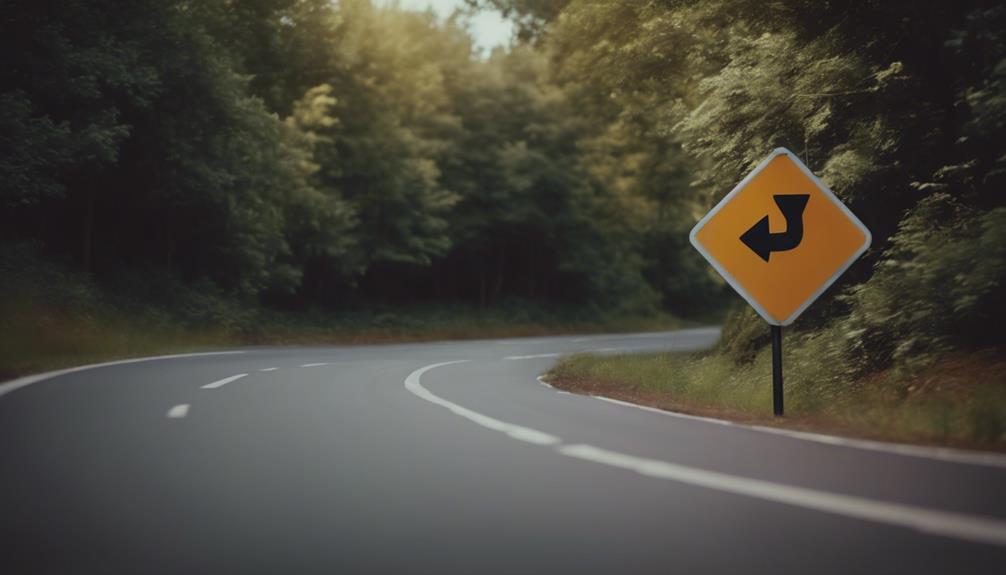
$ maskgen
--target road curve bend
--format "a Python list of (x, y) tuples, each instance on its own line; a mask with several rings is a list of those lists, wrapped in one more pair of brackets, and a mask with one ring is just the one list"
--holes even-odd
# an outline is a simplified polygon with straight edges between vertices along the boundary
[(144, 358), (45, 374), (0, 385), (0, 532), (4, 573), (725, 573), (990, 573), (1006, 571), (1006, 460), (1002, 456), (902, 446), (759, 428), (676, 414), (555, 390), (537, 378), (562, 354), (584, 351), (607, 353), (709, 347), (719, 334), (714, 328), (659, 333), (579, 336), (351, 347), (246, 348), (235, 352)]

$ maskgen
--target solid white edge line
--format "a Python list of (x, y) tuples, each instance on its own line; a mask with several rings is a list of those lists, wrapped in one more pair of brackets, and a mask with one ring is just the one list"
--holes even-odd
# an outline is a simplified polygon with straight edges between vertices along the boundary
[(73, 373), (106, 367), (166, 359), (177, 359), (206, 356), (240, 354), (247, 353), (244, 351), (222, 351), (218, 352), (203, 352), (143, 357), (85, 365), (32, 375), (0, 383), (0, 397), (22, 387), (45, 380)]
[(717, 419), (674, 412), (648, 406), (640, 405), (625, 401), (598, 395), (591, 395), (592, 398), (611, 403), (663, 415), (667, 415), (679, 418), (726, 426), (735, 426), (736, 424), (730, 421)]
[(560, 353), (544, 353), (546, 354), (525, 355), (513, 356), (509, 356), (502, 358), (505, 360), (523, 360), (527, 359), (550, 358), (555, 358), (560, 356)]
[(178, 404), (169, 409), (165, 416), (168, 418), (185, 418), (190, 408), (190, 404)]
[(545, 387), (550, 389), (561, 395), (574, 395), (567, 391), (557, 389), (553, 386), (545, 381), (544, 382), (543, 376), (538, 376), (537, 379), (538, 382)]
[(1006, 522), (996, 519), (930, 509), (822, 491), (738, 476), (628, 455), (582, 444), (560, 446), (556, 450), (567, 456), (633, 471), (646, 476), (670, 480), (695, 486), (863, 520), (910, 528), (926, 533), (1006, 547)]
[(457, 360), (428, 365), (411, 372), (405, 380), (405, 388), (424, 400), (446, 408), (456, 414), (487, 428), (505, 433), (515, 439), (553, 447), (557, 453), (573, 458), (633, 471), (642, 475), (821, 512), (863, 520), (913, 529), (926, 533), (1006, 547), (1006, 520), (931, 509), (823, 491), (713, 471), (620, 453), (585, 444), (563, 444), (561, 439), (540, 431), (507, 423), (460, 406), (433, 394), (420, 384), (423, 373), (444, 366), (465, 363), (470, 360)]
[(749, 430), (831, 445), (873, 451), (889, 453), (910, 457), (922, 458), (964, 464), (1006, 468), (1006, 455), (987, 452), (970, 452), (949, 448), (921, 446), (850, 438), (763, 426), (742, 424), (720, 419), (684, 414), (597, 395), (591, 395), (594, 399), (676, 418), (685, 419), (725, 426), (732, 426)]
[(215, 389), (232, 382), (247, 376), (247, 373), (243, 373), (224, 378), (205, 385), (201, 386), (202, 389)]
[(561, 343), (579, 343), (596, 340), (664, 338), (673, 335), (704, 335), (715, 332), (719, 332), (721, 328), (717, 326), (701, 326), (665, 331), (627, 333), (600, 333), (576, 336), (554, 336), (549, 339), (519, 339), (493, 340), (493, 343), (504, 345), (537, 345)]
[(722, 329), (717, 326), (701, 326), (667, 331), (651, 332), (642, 332), (622, 334), (598, 334), (580, 337), (568, 341), (575, 343), (580, 343), (589, 341), (604, 340), (625, 340), (644, 339), (686, 336), (705, 335), (713, 333), (719, 333)]
[(442, 407), (483, 427), (503, 433), (515, 439), (540, 445), (555, 445), (561, 442), (559, 438), (546, 433), (501, 421), (468, 409), (435, 395), (421, 385), (421, 376), (428, 371), (439, 367), (467, 362), (470, 360), (458, 360), (454, 361), (437, 363), (416, 370), (410, 373), (404, 381), (406, 389), (421, 399)]

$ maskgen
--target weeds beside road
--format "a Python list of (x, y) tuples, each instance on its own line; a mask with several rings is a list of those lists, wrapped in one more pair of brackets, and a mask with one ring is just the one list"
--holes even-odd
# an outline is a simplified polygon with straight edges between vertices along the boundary
[(838, 381), (827, 372), (836, 368), (812, 361), (805, 350), (796, 347), (785, 357), (786, 418), (772, 418), (770, 349), (763, 349), (752, 362), (739, 366), (721, 353), (663, 353), (605, 356), (582, 354), (564, 358), (545, 377), (555, 387), (575, 392), (606, 396), (678, 412), (716, 417), (743, 422), (782, 426), (868, 438), (1000, 450), (1006, 449), (1006, 356), (998, 350), (946, 354), (912, 370), (887, 370), (853, 381)]
[(682, 327), (685, 323), (670, 316), (644, 318), (622, 317), (599, 318), (592, 321), (577, 316), (516, 306), (488, 311), (461, 306), (430, 307), (417, 310), (380, 310), (339, 314), (331, 312), (261, 313), (237, 329), (224, 323), (202, 323), (194, 325), (151, 310), (135, 315), (104, 309), (96, 313), (80, 314), (56, 308), (36, 308), (0, 301), (0, 321), (5, 327), (0, 333), (0, 381), (25, 374), (123, 358), (257, 345), (341, 345), (514, 337), (586, 333), (652, 331)]

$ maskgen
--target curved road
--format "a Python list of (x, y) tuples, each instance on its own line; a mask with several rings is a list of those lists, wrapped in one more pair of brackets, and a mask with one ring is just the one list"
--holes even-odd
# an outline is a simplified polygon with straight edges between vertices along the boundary
[(124, 362), (0, 385), (0, 568), (5, 573), (836, 573), (1006, 573), (1006, 457), (840, 440), (732, 425), (559, 392), (536, 380), (562, 353), (593, 350), (604, 353), (651, 349), (701, 349), (715, 341), (715, 328), (662, 333), (355, 347), (260, 348)]

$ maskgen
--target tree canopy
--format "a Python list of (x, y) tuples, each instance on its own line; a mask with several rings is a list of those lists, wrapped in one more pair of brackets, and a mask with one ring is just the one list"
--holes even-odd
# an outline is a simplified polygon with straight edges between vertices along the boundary
[[(518, 21), (520, 33), (512, 46), (479, 55), (460, 13), (448, 18), (355, 0), (3, 0), (0, 81), (0, 230), (4, 242), (38, 241), (48, 254), (104, 279), (123, 273), (167, 273), (186, 281), (209, 281), (230, 294), (278, 306), (322, 305), (343, 308), (371, 303), (461, 300), (488, 307), (505, 298), (540, 299), (642, 314), (663, 307), (684, 316), (719, 306), (726, 289), (687, 243), (688, 228), (772, 149), (783, 145), (798, 153), (872, 229), (876, 243), (867, 257), (806, 321), (808, 326), (842, 321), (852, 345), (874, 348), (881, 363), (906, 351), (876, 344), (898, 329), (915, 346), (940, 346), (946, 330), (973, 329), (985, 314), (1002, 318), (1003, 250), (1004, 118), (1006, 114), (1006, 10), (1000, 3), (978, 0), (944, 3), (869, 0), (851, 5), (794, 0), (640, 1), (471, 0), (472, 9), (497, 9)], [(978, 326), (974, 338), (994, 337)]]

